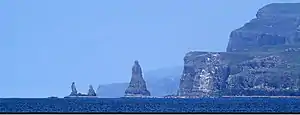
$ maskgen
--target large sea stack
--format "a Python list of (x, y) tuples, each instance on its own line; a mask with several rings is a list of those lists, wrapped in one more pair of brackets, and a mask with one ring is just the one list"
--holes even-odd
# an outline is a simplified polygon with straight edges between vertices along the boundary
[(125, 92), (125, 97), (133, 97), (146, 96), (150, 96), (150, 92), (147, 89), (145, 80), (143, 78), (142, 73), (142, 69), (138, 61), (135, 61), (133, 66), (132, 69), (132, 75), (131, 80), (128, 87)]
[(229, 41), (226, 52), (207, 52), (195, 51), (187, 53), (184, 59), (184, 68), (180, 83), (178, 94), (180, 96), (192, 96), (203, 97), (207, 96), (211, 97), (216, 96), (269, 96), (291, 96), (300, 95), (300, 23), (300, 3), (274, 3), (265, 6), (257, 11), (256, 17), (242, 27), (231, 32)]

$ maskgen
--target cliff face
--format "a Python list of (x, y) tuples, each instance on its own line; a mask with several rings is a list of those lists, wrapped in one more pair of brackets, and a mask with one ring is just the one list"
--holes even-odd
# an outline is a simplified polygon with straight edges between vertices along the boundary
[(242, 27), (231, 32), (230, 37), (229, 44), (228, 42), (227, 52), (233, 52), (252, 51), (256, 50), (257, 51), (262, 51), (261, 47), (265, 46), (276, 45), (288, 45), (299, 44), (300, 40), (300, 35), (299, 31), (300, 27), (300, 3), (276, 3), (267, 5), (259, 10), (256, 15), (256, 18), (247, 23)]
[(191, 52), (187, 53), (184, 59), (184, 70), (180, 81), (179, 92), (178, 90), (180, 96), (209, 96), (232, 95), (300, 95), (300, 58), (296, 58), (300, 56), (300, 38), (299, 34), (300, 16), (300, 4), (296, 3), (282, 4), (277, 3), (275, 4), (271, 4), (259, 9), (256, 18), (247, 23), (242, 27), (233, 31), (231, 34), (227, 49), (227, 52)]
[(138, 61), (135, 61), (133, 66), (132, 69), (132, 75), (131, 80), (128, 87), (125, 92), (125, 96), (150, 96), (150, 92), (147, 89), (145, 80), (143, 79), (141, 66), (140, 66)]
[(192, 52), (188, 54), (187, 55), (185, 59), (184, 58), (185, 62), (184, 69), (180, 84), (180, 86), (181, 90), (177, 93), (179, 93), (179, 95), (184, 95), (195, 96), (193, 95), (202, 96), (210, 96), (214, 95), (221, 90), (224, 86), (225, 81), (227, 78), (229, 73), (229, 69), (228, 64), (225, 63), (222, 58), (220, 54), (221, 53), (203, 53), (199, 52), (199, 53), (195, 55), (195, 52)]
[(233, 66), (238, 67), (239, 73), (229, 75), (227, 80), (228, 88), (228, 94), (233, 95), (300, 95), (299, 88), (300, 90), (300, 68), (299, 63), (300, 65), (299, 59), (296, 58), (300, 56), (300, 51), (284, 51), (280, 52), (275, 52), (268, 54), (270, 55), (264, 56), (256, 57), (250, 60), (243, 61), (243, 62)]

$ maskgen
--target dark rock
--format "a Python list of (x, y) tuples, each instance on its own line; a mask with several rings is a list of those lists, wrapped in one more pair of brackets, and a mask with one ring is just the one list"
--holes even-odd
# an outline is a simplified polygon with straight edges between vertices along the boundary
[(96, 93), (93, 88), (92, 85), (89, 85), (89, 89), (87, 95), (88, 96), (96, 96)]
[(141, 66), (140, 66), (138, 61), (135, 61), (133, 66), (132, 69), (132, 75), (131, 80), (128, 87), (125, 91), (125, 95), (126, 97), (131, 96), (150, 96), (150, 92), (147, 89), (145, 80), (143, 79)]
[(87, 94), (79, 93), (75, 96), (89, 96)]
[(66, 96), (66, 98), (71, 97), (86, 96), (96, 96), (96, 94), (92, 86), (90, 85), (89, 87), (88, 94), (86, 94), (78, 93), (75, 85), (75, 82), (72, 82), (71, 89), (72, 90), (70, 95), (68, 96)]
[(71, 88), (71, 92), (69, 96), (76, 96), (78, 94), (75, 84), (75, 82), (72, 82)]
[(53, 96), (47, 98), (56, 99), (59, 97)]

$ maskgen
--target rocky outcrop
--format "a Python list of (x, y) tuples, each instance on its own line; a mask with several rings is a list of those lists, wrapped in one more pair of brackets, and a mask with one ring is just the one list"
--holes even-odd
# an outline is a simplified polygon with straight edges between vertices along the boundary
[(259, 9), (256, 18), (247, 23), (242, 27), (233, 31), (230, 35), (230, 39), (227, 48), (227, 52), (198, 52), (196, 51), (187, 53), (184, 59), (184, 68), (179, 87), (178, 94), (180, 96), (202, 97), (209, 96), (209, 97), (226, 95), (233, 96), (240, 96), (244, 95), (248, 96), (259, 95), (272, 95), (276, 96), (281, 95), (285, 96), (300, 95), (300, 60), (296, 57), (300, 57), (300, 36), (299, 32), (300, 18), (300, 3), (277, 3), (275, 4), (271, 4)]
[(128, 87), (125, 91), (125, 97), (136, 96), (150, 96), (150, 92), (147, 89), (145, 80), (143, 78), (142, 73), (142, 69), (138, 61), (135, 61), (133, 66), (132, 69), (132, 75), (131, 80)]
[(184, 59), (184, 68), (179, 87), (179, 96), (215, 97), (224, 95), (235, 96), (248, 95), (246, 96), (257, 95), (272, 95), (276, 96), (281, 95), (300, 95), (300, 60), (296, 57), (300, 57), (300, 51), (294, 50), (290, 51), (270, 52), (249, 53), (235, 52), (191, 52), (186, 55)]
[(72, 82), (71, 88), (71, 92), (69, 96), (76, 96), (78, 94), (75, 84), (75, 82)]
[(279, 53), (274, 53), (269, 56), (263, 57), (257, 57), (251, 60), (248, 60), (236, 65), (240, 70), (240, 72), (236, 74), (230, 74), (227, 80), (228, 86), (228, 90), (227, 94), (230, 95), (300, 95), (299, 88), (300, 90), (300, 74), (299, 69), (300, 71), (299, 63), (291, 57), (296, 56), (296, 57), (300, 56), (300, 52), (281, 52)]
[[(229, 72), (229, 68), (227, 64), (222, 61), (223, 60), (220, 54), (218, 53), (205, 53), (194, 56), (193, 55), (194, 52), (192, 52), (186, 56), (185, 61), (184, 69), (180, 84), (179, 96), (180, 95), (195, 96), (202, 96), (200, 97), (208, 96), (212, 96), (217, 95), (219, 91), (223, 89), (225, 86), (225, 80), (227, 79)], [(193, 61), (189, 59), (194, 58)]]
[(89, 85), (89, 89), (87, 95), (88, 96), (96, 96), (96, 93), (93, 88), (92, 85)]
[(244, 61), (254, 58), (254, 56), (250, 54), (246, 53), (237, 53), (215, 52), (199, 52), (195, 51), (187, 53), (184, 59), (184, 68), (182, 76), (180, 82), (178, 93), (179, 96), (188, 96), (195, 97), (193, 96), (202, 97), (213, 97), (221, 95), (223, 90), (226, 90), (227, 86), (226, 82), (230, 74), (240, 72), (240, 69), (235, 65)]
[(257, 11), (256, 18), (247, 23), (242, 27), (231, 32), (229, 41), (227, 49), (228, 52), (233, 52), (254, 51), (259, 51), (264, 50), (261, 48), (265, 46), (282, 45), (288, 45), (299, 44), (300, 40), (299, 25), (300, 27), (300, 3), (274, 3), (265, 6)]
[(72, 82), (71, 89), (72, 90), (69, 96), (64, 97), (66, 98), (71, 97), (76, 97), (85, 96), (83, 97), (87, 96), (89, 97), (92, 96), (96, 96), (96, 94), (91, 84), (89, 87), (89, 89), (87, 94), (79, 93), (77, 91), (75, 84), (75, 82)]
[[(165, 96), (171, 94), (176, 94), (176, 93), (178, 89), (179, 83), (183, 68), (183, 66), (174, 66), (176, 67), (161, 68), (144, 72), (143, 73), (143, 77), (146, 82), (147, 86), (147, 89), (151, 92), (151, 96), (160, 97)], [(101, 95), (101, 97), (106, 97), (115, 98), (122, 97), (124, 96), (124, 92), (128, 86), (130, 81), (122, 83), (114, 83), (99, 85), (97, 92), (96, 90), (97, 95)]]

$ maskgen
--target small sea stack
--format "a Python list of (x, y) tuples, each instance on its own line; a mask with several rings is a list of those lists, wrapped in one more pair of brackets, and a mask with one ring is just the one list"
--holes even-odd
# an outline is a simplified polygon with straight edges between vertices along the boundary
[(142, 70), (142, 69), (138, 61), (136, 61), (138, 60), (134, 61), (134, 64), (132, 68), (132, 73), (131, 80), (128, 87), (125, 91), (125, 97), (139, 97), (150, 96), (150, 92), (147, 89), (145, 80), (143, 79)]
[(75, 84), (75, 82), (72, 82), (71, 88), (71, 92), (69, 96), (77, 96), (78, 94)]
[(89, 89), (87, 95), (90, 96), (96, 96), (96, 92), (94, 90), (92, 85), (89, 85)]
[(79, 93), (76, 88), (75, 83), (76, 82), (72, 82), (71, 88), (71, 92), (70, 95), (69, 95), (63, 98), (79, 98), (79, 97), (83, 98), (81, 97), (86, 98), (93, 97), (93, 98), (97, 96), (92, 86), (93, 85), (89, 85), (89, 89), (87, 94)]

